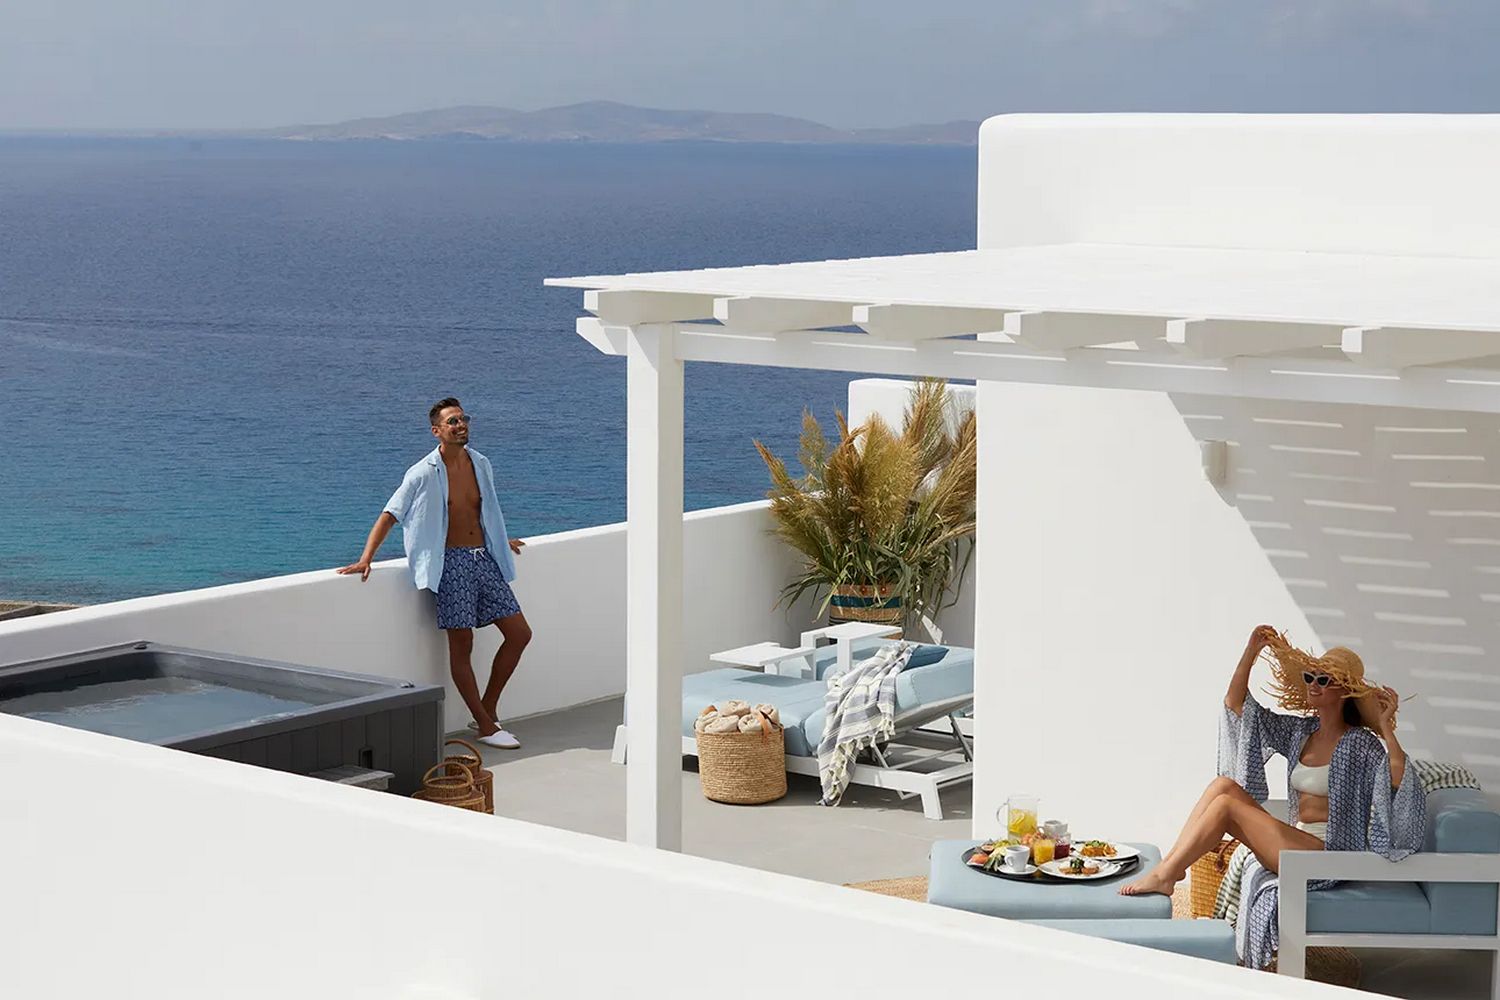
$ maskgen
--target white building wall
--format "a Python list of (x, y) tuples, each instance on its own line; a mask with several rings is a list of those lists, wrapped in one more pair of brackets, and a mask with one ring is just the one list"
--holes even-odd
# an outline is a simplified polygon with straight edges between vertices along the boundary
[(0, 837), (9, 858), (0, 924), (6, 995), (34, 1000), (168, 1000), (357, 997), (367, 1000), (505, 1000), (512, 998), (760, 998), (784, 988), (808, 996), (842, 996), (861, 974), (878, 974), (883, 994), (930, 995), (935, 975), (951, 995), (989, 996), (999, 978), (1008, 990), (1057, 998), (1194, 996), (1240, 998), (1336, 996), (1331, 987), (1024, 925), (459, 810), (0, 715), (0, 784), (15, 807), (0, 809)]
[(985, 383), (980, 386), (980, 514), (977, 636), (975, 830), (981, 836), (994, 830), (996, 810), (1009, 794), (1037, 793), (1044, 813), (1068, 820), (1075, 832), (1169, 844), (1215, 769), (1216, 722), (1229, 679), (1252, 627), (1266, 621), (1307, 636), (1306, 621), (1249, 528), (1203, 477), (1196, 441), (1167, 397), (1159, 394)]
[[(1500, 516), (1495, 420), (1472, 415), (1184, 398), (1115, 391), (980, 383), (980, 530), (976, 607), (977, 675), (975, 829), (987, 833), (1007, 793), (1038, 792), (1045, 812), (1072, 820), (1076, 831), (1170, 842), (1214, 766), (1214, 724), (1226, 682), (1252, 626), (1273, 623), (1312, 646), (1346, 642), (1363, 654), (1373, 676), (1417, 697), (1403, 705), (1401, 734), (1413, 753), (1463, 761), (1484, 778), (1500, 774), (1492, 656), (1500, 644), (1499, 586)], [(1017, 115), (989, 119), (980, 134), (978, 248), (1075, 242), (1500, 258), (1500, 201), (1487, 174), (1500, 149), (1494, 116)], [(1202, 476), (1194, 437), (1232, 441), (1230, 475), (1221, 496)], [(1442, 433), (1381, 431), (1426, 426)]]
[[(326, 570), (120, 602), (0, 623), (0, 665), (139, 639), (445, 685), (447, 728), (462, 729), (469, 717), (450, 681), (445, 639), (435, 625), (431, 594), (413, 589), (403, 558), (377, 564), (367, 583)], [(505, 717), (514, 718), (622, 694), (625, 684), (625, 526), (620, 524), (532, 538), (519, 557), (515, 589), (535, 636), (501, 703)], [(792, 641), (803, 622), (771, 608), (793, 568), (786, 549), (768, 537), (771, 523), (764, 503), (753, 503), (686, 514), (684, 662), (690, 672), (707, 668), (709, 652), (765, 639)], [(482, 680), (498, 645), (499, 631), (486, 628), (477, 636), (473, 661)]]
[(1493, 183), (1493, 166), (1500, 158), (1500, 120), (1494, 115), (1194, 115), (1104, 114), (1096, 115), (1004, 115), (988, 119), (981, 127), (978, 204), (979, 249), (1070, 242), (1500, 258), (1500, 202)]

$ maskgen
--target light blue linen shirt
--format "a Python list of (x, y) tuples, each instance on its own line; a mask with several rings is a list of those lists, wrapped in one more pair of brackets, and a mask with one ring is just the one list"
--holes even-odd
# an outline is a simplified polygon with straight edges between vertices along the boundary
[[(415, 587), (436, 592), (442, 576), (449, 519), (448, 506), (449, 489), (447, 472), (438, 447), (407, 470), (401, 484), (384, 507), (402, 526), (404, 547)], [(505, 523), (496, 492), (491, 463), (483, 454), (465, 446), (472, 462), (481, 497), (481, 521), (486, 547), (507, 582), (515, 580), (516, 572)]]

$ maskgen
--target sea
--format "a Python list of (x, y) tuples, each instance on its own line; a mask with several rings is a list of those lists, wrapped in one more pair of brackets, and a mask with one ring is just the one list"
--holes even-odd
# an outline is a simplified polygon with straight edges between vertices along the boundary
[[(433, 401), (452, 394), (473, 414), (472, 445), (492, 459), (511, 534), (522, 537), (620, 521), (625, 517), (625, 374), (622, 360), (600, 355), (573, 332), (582, 292), (543, 286), (546, 277), (954, 250), (975, 246), (976, 152), (965, 148), (710, 144), (507, 144), (480, 141), (334, 142), (0, 137), (0, 599), (94, 603), (341, 565), (357, 559), (367, 531), (406, 468), (432, 447), (426, 412)], [(687, 366), (685, 492), (689, 510), (758, 499), (769, 485), (754, 439), (791, 453), (805, 408), (827, 423), (845, 402), (850, 375), (698, 364)], [(401, 554), (394, 534), (381, 556)]]

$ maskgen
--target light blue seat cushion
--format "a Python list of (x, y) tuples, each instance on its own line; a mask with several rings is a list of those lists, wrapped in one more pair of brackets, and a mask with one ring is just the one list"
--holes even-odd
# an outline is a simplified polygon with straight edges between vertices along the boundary
[(1398, 933), (1413, 934), (1428, 933), (1430, 925), (1428, 900), (1418, 884), (1404, 882), (1347, 882), (1328, 889), (1309, 892), (1307, 896), (1307, 929), (1309, 933), (1328, 932), (1351, 933)]
[(804, 725), (811, 712), (822, 712), (825, 684), (821, 681), (790, 677), (731, 667), (684, 676), (683, 682), (682, 713), (683, 736), (694, 736), (694, 723), (705, 706), (739, 699), (751, 704), (766, 703), (777, 707), (784, 728), (786, 753), (797, 756), (815, 755), (815, 744), (810, 747), (804, 735)]
[(1206, 919), (1184, 920), (1136, 919), (1107, 919), (1103, 920), (1039, 920), (1026, 922), (1064, 932), (1075, 933), (1230, 964), (1237, 964), (1234, 929), (1227, 921)]
[[(1442, 789), (1429, 794), (1427, 801), (1428, 828), (1423, 850), (1462, 853), (1500, 853), (1500, 814), (1495, 813), (1481, 792), (1473, 789)], [(1421, 884), (1431, 905), (1431, 929), (1432, 933), (1484, 935), (1494, 934), (1496, 930), (1496, 886), (1429, 882)]]
[[(972, 698), (973, 688), (974, 654), (972, 649), (963, 647), (949, 647), (945, 655), (935, 662), (903, 671), (896, 681), (896, 709), (899, 714), (967, 695)], [(818, 710), (807, 716), (803, 726), (805, 742), (815, 750), (825, 728), (826, 716), (820, 705)], [(831, 646), (820, 648), (815, 657), (815, 667), (819, 677), (823, 677), (835, 664), (836, 648)], [(867, 652), (872, 647), (858, 646), (855, 653)]]
[(1098, 882), (1061, 885), (1032, 883), (989, 876), (973, 870), (961, 861), (963, 853), (980, 842), (973, 840), (939, 840), (932, 844), (929, 863), (928, 903), (1016, 920), (1088, 920), (1149, 919), (1167, 922), (1171, 915), (1171, 900), (1162, 895), (1119, 896), (1118, 885), (1149, 871), (1160, 862), (1160, 850), (1149, 844), (1134, 843), (1143, 855), (1138, 871)]

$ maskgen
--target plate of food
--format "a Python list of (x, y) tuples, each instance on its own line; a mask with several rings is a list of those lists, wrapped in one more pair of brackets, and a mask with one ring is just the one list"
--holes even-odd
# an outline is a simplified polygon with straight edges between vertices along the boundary
[(1065, 859), (1056, 859), (1043, 864), (1040, 868), (1043, 873), (1060, 879), (1071, 880), (1094, 880), (1108, 878), (1120, 872), (1123, 868), (1119, 863), (1092, 859), (1073, 854)]
[(1122, 862), (1139, 857), (1140, 852), (1131, 846), (1110, 841), (1096, 840), (1073, 841), (1070, 854), (1092, 861)]

